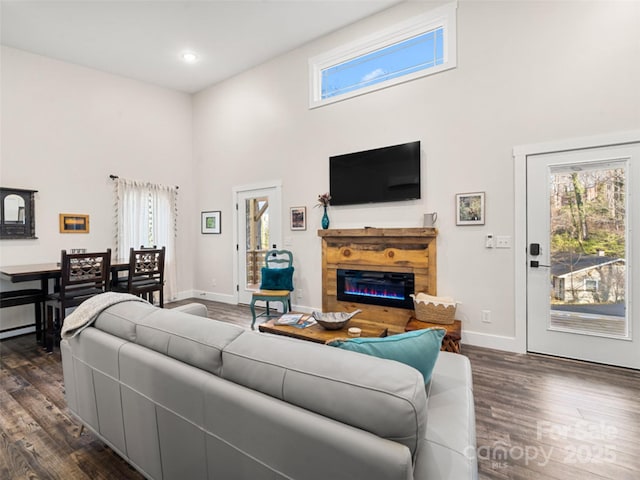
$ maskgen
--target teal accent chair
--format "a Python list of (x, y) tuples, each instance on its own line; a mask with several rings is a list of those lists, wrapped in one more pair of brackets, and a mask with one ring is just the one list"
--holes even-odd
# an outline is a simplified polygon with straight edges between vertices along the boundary
[[(252, 323), (251, 325), (252, 331), (255, 327), (256, 318), (262, 316), (270, 317), (273, 316), (279, 316), (280, 312), (275, 315), (270, 315), (270, 302), (281, 302), (283, 306), (283, 313), (288, 313), (291, 309), (291, 297), (290, 293), (294, 290), (293, 285), (293, 256), (291, 252), (287, 250), (269, 250), (265, 256), (265, 265), (261, 271), (261, 282), (260, 289), (253, 292), (250, 305), (252, 316)], [(264, 301), (266, 304), (266, 311), (256, 316), (255, 305), (256, 301)]]

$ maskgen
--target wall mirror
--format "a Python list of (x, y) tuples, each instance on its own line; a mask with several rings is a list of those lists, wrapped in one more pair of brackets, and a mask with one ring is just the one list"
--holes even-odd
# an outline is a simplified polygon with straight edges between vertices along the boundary
[(38, 191), (34, 190), (19, 189), (0, 187), (0, 239), (35, 239), (35, 211), (34, 207), (35, 203), (34, 194)]

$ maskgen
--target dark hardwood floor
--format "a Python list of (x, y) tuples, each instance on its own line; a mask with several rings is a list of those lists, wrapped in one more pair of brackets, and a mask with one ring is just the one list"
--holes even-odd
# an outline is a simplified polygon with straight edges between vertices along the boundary
[[(542, 356), (513, 354), (463, 345), (463, 352), (472, 362), (477, 423), (477, 449), (481, 479), (640, 480), (640, 372)], [(86, 430), (79, 436), (79, 426), (66, 409), (59, 351), (49, 355), (36, 345), (33, 334), (0, 341), (0, 479), (139, 479), (143, 478), (117, 455)], [(210, 317), (249, 327), (251, 321), (250, 308), (197, 300), (207, 305)]]

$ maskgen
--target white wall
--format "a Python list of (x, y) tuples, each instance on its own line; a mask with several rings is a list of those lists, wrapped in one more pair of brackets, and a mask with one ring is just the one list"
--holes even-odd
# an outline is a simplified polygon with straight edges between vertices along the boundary
[[(458, 69), (313, 110), (308, 109), (307, 58), (429, 9), (429, 3), (407, 2), (194, 95), (194, 153), (196, 165), (197, 210), (222, 210), (222, 235), (200, 235), (196, 242), (201, 268), (196, 269), (195, 288), (222, 299), (233, 299), (232, 187), (275, 179), (283, 180), (284, 237), (290, 237), (296, 265), (296, 287), (304, 293), (293, 301), (300, 307), (321, 307), (320, 241), (316, 234), (321, 212), (313, 208), (318, 194), (328, 190), (328, 156), (420, 139), (423, 150), (423, 200), (371, 206), (330, 207), (331, 227), (420, 227), (423, 212), (438, 211), (438, 290), (463, 302), (459, 310), (467, 341), (488, 346), (514, 347), (514, 250), (484, 249), (484, 234), (514, 235), (514, 174), (512, 150), (515, 145), (634, 129), (640, 125), (640, 55), (637, 34), (640, 24), (640, 5), (636, 2), (462, 2), (458, 9)], [(487, 222), (485, 226), (456, 227), (454, 217), (455, 193), (485, 191), (487, 196)], [(290, 206), (308, 206), (308, 231), (289, 231), (287, 214)], [(480, 310), (491, 310), (491, 324), (480, 323)]]
[[(330, 207), (332, 227), (420, 227), (423, 212), (438, 211), (438, 293), (453, 295), (464, 304), (459, 308), (467, 342), (508, 347), (514, 332), (514, 250), (484, 250), (484, 234), (514, 235), (514, 199), (512, 146), (633, 129), (640, 127), (640, 53), (636, 35), (640, 24), (640, 5), (636, 2), (460, 2), (458, 10), (458, 69), (314, 110), (308, 110), (307, 63), (308, 58), (431, 8), (428, 2), (407, 2), (310, 44), (191, 97), (187, 95), (2, 46), (0, 183), (4, 186), (36, 189), (37, 240), (0, 240), (0, 265), (53, 261), (62, 248), (85, 247), (99, 249), (112, 246), (112, 186), (108, 174), (180, 185), (180, 221), (178, 290), (205, 292), (211, 297), (229, 301), (234, 298), (233, 266), (232, 187), (282, 179), (284, 238), (290, 240), (296, 263), (296, 288), (304, 294), (293, 301), (300, 307), (317, 308), (321, 305), (320, 242), (316, 234), (322, 211), (313, 208), (318, 194), (328, 190), (328, 159), (330, 155), (421, 139), (423, 150), (423, 200), (374, 206)], [(487, 225), (475, 227), (455, 227), (454, 194), (472, 191), (487, 192)], [(90, 235), (58, 234), (58, 213), (90, 213)], [(222, 210), (222, 235), (199, 235), (199, 211)], [(289, 231), (287, 218), (289, 206), (308, 206), (308, 231)], [(31, 316), (31, 307), (0, 311), (0, 330), (18, 324)], [(480, 323), (480, 310), (492, 310), (492, 324)], [(3, 282), (2, 288), (17, 288)]]
[[(195, 215), (192, 158), (191, 96), (185, 94), (43, 57), (7, 47), (1, 47), (1, 110), (2, 115), (0, 181), (3, 186), (38, 190), (36, 197), (36, 240), (0, 240), (0, 265), (11, 265), (60, 261), (60, 249), (83, 248), (94, 250), (114, 249), (114, 206), (113, 183), (109, 175), (179, 186), (178, 291), (190, 291), (193, 287), (193, 237), (198, 228), (198, 219)], [(90, 214), (90, 234), (60, 234), (58, 213)], [(0, 310), (0, 330), (33, 321), (32, 306)], [(11, 284), (3, 280), (2, 289), (24, 288), (31, 285)]]

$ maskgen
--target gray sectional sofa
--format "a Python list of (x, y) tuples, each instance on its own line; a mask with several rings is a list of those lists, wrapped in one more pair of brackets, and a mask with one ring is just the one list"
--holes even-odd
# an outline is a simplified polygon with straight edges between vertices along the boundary
[(61, 344), (65, 388), (69, 409), (91, 430), (146, 477), (156, 479), (244, 479), (391, 480), (395, 479), (464, 480), (477, 478), (474, 410), (470, 366), (466, 356), (441, 352), (431, 382), (426, 388), (419, 372), (403, 364), (312, 343), (250, 331), (206, 318), (206, 307), (191, 304), (181, 311), (157, 308), (142, 302), (127, 301), (105, 309), (91, 326)]

